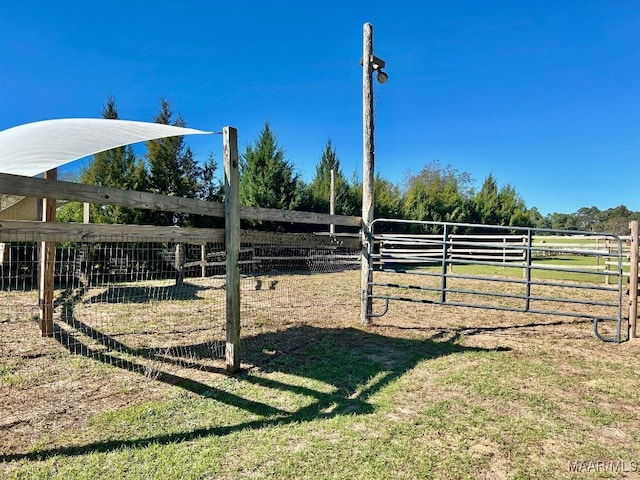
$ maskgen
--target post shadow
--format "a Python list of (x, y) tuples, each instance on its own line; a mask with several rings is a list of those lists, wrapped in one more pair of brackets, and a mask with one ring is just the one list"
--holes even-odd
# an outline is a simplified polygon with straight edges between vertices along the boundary
[(194, 300), (198, 299), (198, 291), (207, 290), (213, 288), (208, 286), (200, 286), (184, 282), (179, 285), (153, 286), (133, 286), (129, 285), (123, 286), (119, 286), (109, 285), (106, 290), (85, 300), (86, 303), (147, 303), (151, 300)]
[[(158, 371), (157, 380), (258, 415), (263, 418), (231, 425), (193, 429), (183, 432), (120, 440), (101, 441), (81, 445), (44, 448), (33, 452), (0, 455), (0, 461), (41, 460), (59, 455), (72, 456), (95, 452), (105, 452), (122, 448), (141, 448), (151, 444), (167, 444), (212, 436), (222, 436), (242, 430), (310, 421), (320, 418), (330, 418), (342, 415), (367, 415), (375, 412), (375, 405), (369, 401), (374, 394), (402, 376), (422, 361), (465, 352), (507, 350), (466, 347), (450, 340), (438, 341), (433, 338), (411, 339), (386, 336), (371, 330), (324, 328), (303, 324), (282, 331), (262, 333), (242, 339), (244, 360), (254, 366), (236, 377), (242, 381), (263, 387), (307, 396), (312, 399), (309, 404), (293, 412), (285, 411), (258, 401), (236, 395), (187, 377), (188, 369), (184, 377)], [(116, 363), (109, 353), (92, 349), (60, 328), (57, 337), (67, 345), (74, 345), (69, 351), (133, 372), (145, 374), (145, 365), (120, 359)], [(313, 379), (331, 386), (328, 392), (304, 386), (291, 384), (279, 379), (277, 373), (284, 373), (290, 376)]]
[(573, 318), (569, 320), (543, 321), (536, 321), (518, 324), (502, 325), (480, 326), (444, 327), (437, 327), (431, 326), (427, 328), (416, 326), (401, 326), (390, 324), (376, 324), (381, 327), (409, 331), (429, 331), (438, 330), (431, 338), (434, 340), (446, 339), (449, 341), (454, 342), (464, 337), (469, 337), (488, 333), (503, 332), (523, 330), (533, 328), (540, 328), (580, 324), (590, 324), (594, 322), (590, 319)]

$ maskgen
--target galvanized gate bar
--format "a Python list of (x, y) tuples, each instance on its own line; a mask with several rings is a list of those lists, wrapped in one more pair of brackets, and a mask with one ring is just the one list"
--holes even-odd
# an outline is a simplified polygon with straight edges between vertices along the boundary
[[(621, 240), (617, 235), (602, 233), (466, 224), (460, 223), (375, 219), (371, 225), (369, 301), (384, 300), (384, 312), (372, 316), (385, 315), (391, 301), (402, 301), (562, 316), (593, 319), (595, 335), (602, 340), (620, 342), (623, 317), (623, 249)], [(598, 245), (582, 248), (574, 242), (565, 247), (536, 242), (536, 236), (545, 235), (547, 239), (562, 235), (580, 236), (581, 240), (606, 238), (607, 251)], [(467, 266), (483, 268), (499, 267), (513, 276), (514, 269), (524, 272), (522, 279), (499, 275), (456, 273), (448, 270)], [(606, 259), (602, 268), (599, 263), (591, 269), (584, 265), (569, 266), (539, 263), (543, 261), (552, 261), (555, 256), (568, 257), (572, 260), (588, 257)], [(379, 280), (374, 277), (378, 274), (409, 275), (418, 279), (439, 278), (438, 285), (418, 285), (407, 282)], [(479, 281), (491, 285), (504, 284), (523, 289), (515, 292), (484, 290), (449, 283), (463, 281)], [(461, 300), (457, 296), (520, 300), (523, 306), (476, 303), (470, 300)], [(382, 222), (398, 229), (430, 231), (434, 233), (386, 233), (375, 235), (374, 228)], [(614, 298), (610, 300), (578, 297), (573, 291), (611, 293)], [(433, 298), (417, 298), (394, 294), (392, 290), (406, 290), (433, 294)], [(605, 322), (616, 322), (614, 337), (603, 334), (598, 327)], [(487, 230), (488, 234), (463, 235), (455, 232), (466, 229)], [(602, 277), (618, 279), (614, 285), (604, 285), (592, 282)], [(543, 289), (547, 287), (559, 290), (552, 295), (545, 295)], [(602, 311), (594, 312), (582, 307), (596, 307)], [(573, 305), (576, 310), (569, 310), (561, 305)], [(546, 304), (556, 304), (557, 308), (544, 308)], [(589, 275), (584, 282), (577, 277)], [(568, 279), (560, 282), (553, 276)]]
[(448, 239), (448, 229), (449, 227), (446, 223), (443, 227), (442, 255), (442, 271), (441, 294), (441, 302), (444, 303), (446, 302), (447, 281), (447, 270), (448, 248), (449, 244)]
[[(504, 306), (492, 305), (471, 304), (459, 302), (447, 302), (445, 304), (427, 299), (420, 299), (408, 297), (394, 296), (388, 296), (372, 295), (371, 299), (389, 300), (418, 303), (433, 304), (491, 310), (504, 311), (511, 311), (521, 313), (527, 313), (540, 314), (578, 318), (590, 319), (596, 321), (618, 321), (618, 316), (601, 316), (585, 314), (568, 311), (533, 309), (528, 310)], [(605, 341), (615, 341), (615, 340), (604, 337), (598, 337)]]

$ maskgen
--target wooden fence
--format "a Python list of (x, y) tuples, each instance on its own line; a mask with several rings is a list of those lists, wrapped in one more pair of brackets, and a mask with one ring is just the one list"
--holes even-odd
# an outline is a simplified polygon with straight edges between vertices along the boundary
[[(320, 225), (335, 225), (361, 228), (361, 217), (281, 210), (243, 206), (239, 202), (237, 132), (232, 126), (223, 129), (224, 144), (225, 202), (221, 203), (156, 194), (58, 181), (54, 171), (42, 178), (32, 178), (9, 174), (0, 174), (0, 193), (45, 199), (45, 206), (55, 205), (59, 200), (109, 205), (219, 217), (225, 217), (225, 229), (203, 229), (124, 225), (71, 224), (55, 223), (49, 208), (43, 222), (12, 220), (0, 220), (0, 242), (15, 241), (28, 235), (28, 240), (40, 242), (39, 290), (40, 294), (40, 322), (42, 334), (49, 337), (53, 331), (53, 265), (55, 261), (55, 241), (91, 242), (107, 236), (113, 241), (155, 241), (185, 243), (224, 241), (227, 301), (226, 312), (226, 325), (227, 339), (226, 352), (227, 370), (238, 371), (240, 365), (239, 344), (240, 320), (240, 242), (250, 241), (253, 235), (259, 235), (262, 241), (292, 243), (292, 234), (240, 232), (240, 219)], [(296, 234), (295, 243), (320, 245), (335, 243), (337, 237), (316, 236), (309, 234)], [(359, 239), (340, 238), (340, 244), (359, 244)], [(6, 256), (7, 248), (0, 249), (0, 260)], [(220, 260), (201, 258), (202, 264)]]

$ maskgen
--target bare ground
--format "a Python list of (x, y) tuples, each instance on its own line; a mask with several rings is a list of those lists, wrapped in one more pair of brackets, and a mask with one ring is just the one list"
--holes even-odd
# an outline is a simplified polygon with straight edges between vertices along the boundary
[[(56, 338), (42, 338), (39, 334), (33, 292), (4, 293), (0, 319), (0, 417), (1, 455), (8, 456), (78, 442), (66, 432), (80, 430), (91, 416), (128, 405), (166, 398), (177, 384), (195, 394), (206, 387), (211, 375), (224, 375), (224, 288), (222, 279), (189, 280), (183, 289), (166, 284), (125, 285), (85, 291), (66, 303), (60, 299), (56, 313)], [(316, 340), (311, 335), (319, 329), (354, 328), (395, 339), (426, 339), (488, 349), (509, 349), (516, 358), (543, 357), (569, 376), (579, 373), (578, 363), (599, 362), (603, 367), (603, 383), (609, 369), (617, 374), (629, 365), (639, 365), (638, 343), (629, 342), (618, 345), (602, 343), (593, 336), (590, 322), (572, 318), (424, 304), (393, 302), (388, 313), (366, 328), (359, 325), (358, 271), (331, 274), (248, 277), (242, 281), (244, 369), (257, 368), (276, 353), (293, 352)], [(629, 442), (629, 436), (618, 429), (602, 430), (609, 442)], [(635, 406), (621, 398), (608, 408), (628, 412), (638, 422)], [(564, 390), (560, 384), (552, 394), (577, 400), (585, 391)], [(582, 421), (582, 412), (569, 410), (563, 413), (577, 422)], [(425, 378), (423, 386), (425, 396), (434, 391), (433, 381)], [(411, 405), (406, 405), (400, 415), (411, 415)], [(472, 447), (480, 451), (493, 448), (484, 444)], [(595, 391), (602, 385), (585, 385)], [(525, 378), (519, 388), (527, 388)]]

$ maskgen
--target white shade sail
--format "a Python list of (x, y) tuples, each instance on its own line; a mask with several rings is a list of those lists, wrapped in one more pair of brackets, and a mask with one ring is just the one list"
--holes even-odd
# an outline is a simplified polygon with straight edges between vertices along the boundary
[(121, 120), (81, 118), (40, 121), (22, 125), (0, 131), (0, 173), (8, 173), (29, 176), (34, 176), (78, 159), (117, 147), (140, 142), (168, 137), (198, 134), (210, 134), (210, 132), (155, 123)]

